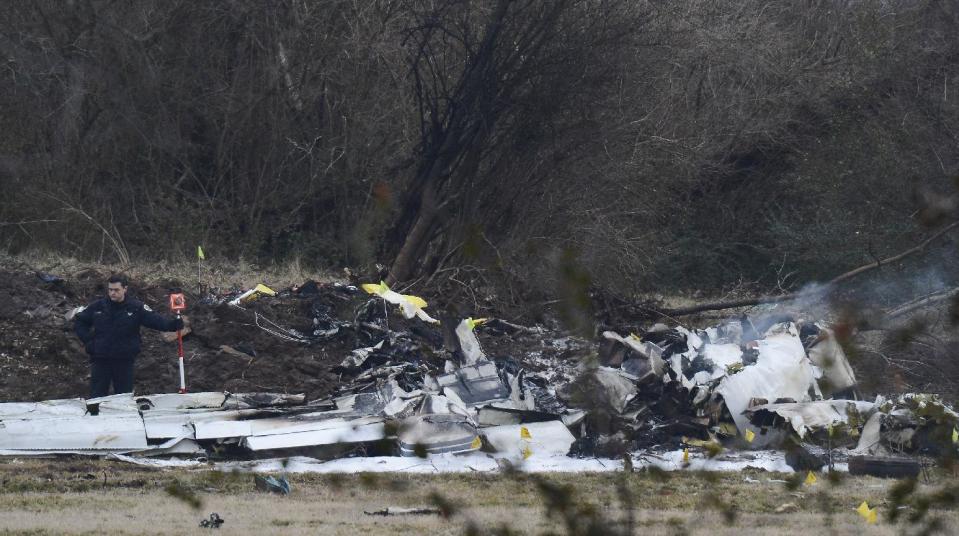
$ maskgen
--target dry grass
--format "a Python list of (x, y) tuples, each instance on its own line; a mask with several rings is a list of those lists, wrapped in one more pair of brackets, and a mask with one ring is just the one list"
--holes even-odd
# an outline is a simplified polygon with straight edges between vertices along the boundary
[[(200, 263), (200, 279), (204, 286), (212, 285), (224, 289), (233, 286), (245, 289), (263, 283), (276, 288), (284, 288), (311, 279), (322, 282), (345, 281), (342, 274), (310, 267), (306, 261), (296, 258), (284, 264), (259, 265), (240, 259), (236, 261), (221, 259), (205, 250), (206, 259)], [(172, 280), (179, 281), (192, 290), (197, 284), (197, 259), (193, 258), (179, 262), (160, 261), (156, 262), (133, 261), (128, 265), (98, 264), (48, 252), (29, 252), (13, 257), (0, 254), (0, 264), (18, 264), (33, 270), (38, 270), (69, 278), (91, 268), (107, 272), (121, 272), (138, 281), (146, 283)]]
[[(544, 497), (538, 490), (537, 478), (525, 475), (290, 475), (294, 493), (287, 497), (254, 492), (252, 475), (201, 470), (153, 470), (115, 462), (78, 460), (28, 461), (0, 460), (0, 534), (142, 534), (207, 533), (197, 525), (213, 511), (225, 518), (222, 534), (351, 534), (374, 531), (378, 534), (462, 534), (471, 522), (485, 531), (505, 527), (521, 533), (566, 532), (559, 514), (546, 516)], [(816, 485), (792, 490), (777, 480), (784, 476), (754, 471), (716, 474), (677, 473), (668, 475), (632, 474), (559, 474), (542, 477), (552, 485), (575, 487), (571, 502), (583, 517), (591, 512), (621, 528), (626, 516), (619, 484), (625, 479), (632, 504), (636, 533), (738, 535), (742, 533), (776, 535), (822, 530), (838, 534), (898, 534), (903, 527), (889, 524), (884, 508), (892, 482), (869, 478), (848, 478), (832, 485), (823, 479)], [(365, 510), (379, 510), (388, 506), (434, 506), (437, 494), (459, 509), (449, 518), (430, 516), (385, 517), (364, 515)], [(869, 527), (853, 510), (863, 499), (880, 507), (880, 523)], [(936, 512), (947, 520), (947, 533), (954, 533), (959, 524), (956, 510)], [(775, 509), (789, 502), (797, 508), (795, 513), (775, 514)], [(948, 481), (945, 476), (922, 487), (926, 492)], [(187, 498), (199, 499), (201, 506), (194, 510)], [(731, 520), (725, 516), (734, 510), (737, 515)]]

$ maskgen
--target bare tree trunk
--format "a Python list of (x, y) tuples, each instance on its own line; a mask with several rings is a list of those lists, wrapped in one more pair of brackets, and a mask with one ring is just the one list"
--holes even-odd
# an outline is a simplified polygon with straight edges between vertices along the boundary
[(410, 232), (407, 236), (390, 269), (386, 284), (392, 285), (404, 281), (414, 272), (420, 253), (425, 247), (428, 242), (437, 219), (436, 193), (433, 185), (427, 185), (423, 192), (422, 199), (416, 220)]
[[(402, 232), (403, 221), (414, 221), (405, 236), (393, 238), (398, 242), (402, 239), (402, 246), (394, 258), (387, 280), (392, 284), (404, 281), (415, 274), (419, 259), (440, 223), (438, 199), (450, 193), (449, 184), (469, 175), (473, 171), (460, 169), (463, 161), (478, 158), (480, 149), (476, 146), (484, 141), (481, 131), (491, 131), (498, 118), (497, 109), (485, 107), (486, 101), (493, 100), (501, 88), (491, 80), (497, 80), (496, 49), (503, 22), (509, 10), (512, 0), (499, 0), (484, 31), (481, 43), (462, 71), (457, 74), (459, 80), (452, 88), (438, 87), (426, 89), (427, 82), (420, 79), (423, 64), (418, 60), (430, 58), (433, 53), (429, 46), (429, 35), (420, 43), (413, 65), (413, 73), (418, 87), (422, 124), (429, 126), (422, 131), (422, 153), (425, 161), (413, 186), (413, 200), (417, 186), (422, 190), (418, 208), (411, 199), (405, 208), (405, 215), (416, 213), (415, 217), (399, 218), (398, 232)], [(443, 205), (447, 204), (448, 198), (443, 198)]]

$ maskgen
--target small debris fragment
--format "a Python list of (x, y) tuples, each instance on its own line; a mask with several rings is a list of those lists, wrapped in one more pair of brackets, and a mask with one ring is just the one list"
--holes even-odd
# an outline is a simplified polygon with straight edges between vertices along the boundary
[(777, 507), (774, 512), (778, 514), (790, 513), (794, 513), (799, 511), (799, 507), (794, 503), (786, 503)]
[(786, 463), (794, 470), (798, 472), (805, 471), (818, 471), (828, 464), (829, 454), (827, 449), (808, 443), (804, 442), (797, 445), (791, 445), (786, 449), (785, 458)]
[(364, 514), (374, 516), (387, 516), (410, 515), (442, 515), (442, 511), (438, 508), (424, 507), (403, 508), (399, 507), (388, 507), (381, 510), (373, 511), (364, 511)]
[(220, 514), (214, 512), (206, 519), (201, 520), (198, 527), (204, 528), (219, 529), (221, 525), (225, 523), (224, 519), (220, 517)]
[(259, 475), (254, 475), (255, 486), (257, 490), (281, 494), (286, 495), (290, 493), (291, 489), (290, 484), (284, 475), (278, 478), (271, 476), (264, 477)]
[(867, 456), (850, 456), (848, 461), (849, 471), (851, 475), (867, 475), (888, 478), (917, 478), (921, 469), (919, 461), (915, 459), (899, 457)]

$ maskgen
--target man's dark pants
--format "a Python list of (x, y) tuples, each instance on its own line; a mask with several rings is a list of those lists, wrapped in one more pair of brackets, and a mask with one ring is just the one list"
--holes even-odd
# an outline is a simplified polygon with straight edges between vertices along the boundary
[(108, 395), (111, 382), (115, 394), (130, 393), (133, 389), (134, 367), (134, 359), (91, 359), (91, 376), (90, 399)]

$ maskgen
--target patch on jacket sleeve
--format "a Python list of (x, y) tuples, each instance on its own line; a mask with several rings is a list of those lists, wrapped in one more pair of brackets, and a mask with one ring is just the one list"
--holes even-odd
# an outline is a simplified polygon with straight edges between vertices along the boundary
[(152, 312), (152, 310), (148, 305), (144, 303), (143, 306), (143, 310), (150, 312)]

